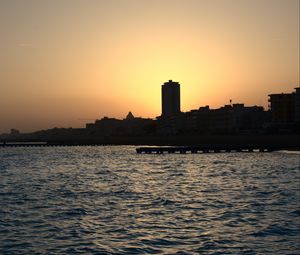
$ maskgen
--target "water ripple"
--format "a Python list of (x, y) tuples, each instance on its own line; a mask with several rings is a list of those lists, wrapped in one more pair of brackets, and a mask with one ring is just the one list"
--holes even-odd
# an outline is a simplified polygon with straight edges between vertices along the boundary
[(242, 158), (239, 153), (168, 155), (136, 155), (133, 146), (114, 146), (110, 147), (18, 148), (0, 149), (0, 254), (250, 254), (299, 254), (300, 223), (299, 154), (285, 152), (263, 153), (244, 153)]

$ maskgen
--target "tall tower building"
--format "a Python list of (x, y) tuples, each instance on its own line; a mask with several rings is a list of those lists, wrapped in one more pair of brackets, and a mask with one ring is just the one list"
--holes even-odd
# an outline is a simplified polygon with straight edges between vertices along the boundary
[(180, 109), (180, 84), (171, 80), (168, 80), (170, 81), (164, 83), (162, 86), (162, 117), (168, 117), (179, 114), (181, 112)]

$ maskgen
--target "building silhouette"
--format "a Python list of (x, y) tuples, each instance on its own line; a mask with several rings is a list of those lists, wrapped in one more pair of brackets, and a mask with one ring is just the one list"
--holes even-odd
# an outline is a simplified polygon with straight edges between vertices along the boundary
[(165, 82), (162, 86), (162, 117), (164, 118), (168, 118), (180, 114), (180, 84), (171, 80), (167, 81), (169, 82)]
[(259, 106), (245, 106), (244, 104), (238, 103), (240, 104), (226, 105), (217, 109), (210, 109), (209, 105), (201, 107), (197, 110), (192, 110), (189, 112), (184, 113), (184, 129), (183, 129), (185, 133), (193, 133), (202, 134), (206, 133), (221, 134), (246, 133), (258, 133), (262, 130), (263, 125), (269, 118), (269, 112), (264, 111), (263, 107)]
[(295, 88), (296, 92), (295, 93), (295, 122), (299, 124), (300, 122), (300, 87)]
[[(121, 119), (105, 117), (96, 120), (92, 123), (86, 123), (86, 128), (55, 128), (37, 131), (31, 134), (25, 134), (33, 140), (44, 140), (67, 141), (80, 140), (93, 141), (93, 139), (104, 139), (113, 138), (118, 143), (122, 143), (124, 137), (136, 137), (141, 138), (153, 135), (154, 137), (180, 135), (186, 136), (218, 134), (224, 135), (241, 134), (299, 134), (300, 126), (300, 87), (295, 88), (295, 92), (269, 95), (270, 108), (266, 112), (262, 106), (245, 106), (243, 103), (229, 104), (216, 109), (211, 109), (208, 105), (186, 112), (181, 112), (180, 107), (180, 83), (170, 80), (162, 85), (162, 113), (155, 120), (150, 118), (135, 117), (130, 110), (125, 118)], [(12, 129), (10, 134), (5, 134), (1, 137), (18, 138), (25, 137), (18, 130)]]
[(270, 94), (269, 96), (270, 108), (272, 116), (272, 122), (275, 123), (290, 123), (294, 122), (295, 118), (295, 93), (282, 93), (280, 94)]
[(88, 130), (89, 134), (100, 135), (104, 136), (117, 135), (141, 135), (146, 134), (150, 132), (154, 132), (155, 126), (155, 120), (147, 118), (135, 117), (130, 110), (125, 119), (120, 119), (105, 117), (101, 119), (97, 119), (94, 123), (86, 123), (86, 130)]

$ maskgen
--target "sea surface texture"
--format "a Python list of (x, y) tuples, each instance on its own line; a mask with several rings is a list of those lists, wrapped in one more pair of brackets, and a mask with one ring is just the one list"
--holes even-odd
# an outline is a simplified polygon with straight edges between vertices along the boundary
[(300, 152), (238, 153), (141, 155), (135, 153), (135, 147), (125, 146), (108, 146), (106, 147), (66, 147), (0, 148), (0, 254), (240, 254), (300, 254), (300, 249)]

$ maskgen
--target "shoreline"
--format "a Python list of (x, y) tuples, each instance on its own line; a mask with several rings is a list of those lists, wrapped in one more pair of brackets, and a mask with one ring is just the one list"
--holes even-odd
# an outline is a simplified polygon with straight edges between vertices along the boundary
[(5, 138), (0, 139), (0, 146), (4, 148), (5, 144), (13, 143), (18, 144), (23, 143), (45, 145), (45, 143), (50, 146), (72, 146), (79, 145), (77, 146), (89, 145), (93, 146), (98, 145), (121, 145), (144, 146), (221, 146), (271, 146), (281, 149), (279, 150), (300, 151), (300, 134), (296, 134), (292, 135), (217, 135), (187, 135), (165, 136), (150, 135), (146, 136), (99, 136), (80, 136), (74, 137), (63, 136), (65, 137), (57, 136), (49, 136), (41, 137), (21, 135), (18, 137)]

